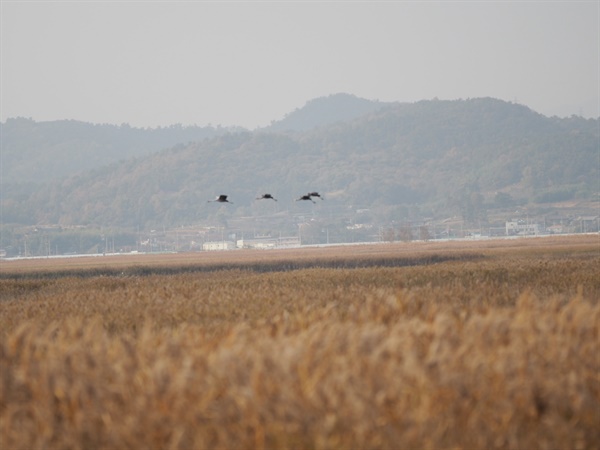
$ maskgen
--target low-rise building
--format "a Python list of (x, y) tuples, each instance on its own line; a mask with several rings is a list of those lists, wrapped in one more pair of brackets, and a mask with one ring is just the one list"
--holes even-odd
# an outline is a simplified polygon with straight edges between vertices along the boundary
[(525, 220), (515, 220), (511, 221), (507, 221), (505, 225), (506, 233), (507, 236), (516, 235), (536, 235), (540, 234), (540, 225), (536, 223), (531, 223)]
[(205, 251), (213, 251), (232, 250), (236, 248), (235, 242), (230, 241), (215, 241), (211, 242), (207, 242), (203, 243), (202, 248)]
[(240, 248), (266, 249), (283, 248), (296, 247), (300, 245), (299, 238), (297, 237), (289, 237), (271, 238), (269, 237), (267, 238), (241, 239), (237, 241), (237, 247)]

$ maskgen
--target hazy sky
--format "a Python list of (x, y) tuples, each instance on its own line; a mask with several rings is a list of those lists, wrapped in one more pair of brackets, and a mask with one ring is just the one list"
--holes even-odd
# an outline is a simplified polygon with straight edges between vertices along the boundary
[(151, 127), (175, 124), (265, 126), (315, 98), (344, 91), (371, 100), (411, 102), (431, 98), (448, 99), (491, 97), (521, 103), (545, 115), (599, 117), (600, 1), (546, 1), (342, 2), (245, 1), (236, 2), (168, 1), (1, 1), (1, 120), (22, 115), (40, 121), (62, 119)]

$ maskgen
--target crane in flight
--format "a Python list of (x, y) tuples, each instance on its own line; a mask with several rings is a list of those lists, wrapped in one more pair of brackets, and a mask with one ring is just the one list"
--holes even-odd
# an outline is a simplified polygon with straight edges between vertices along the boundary
[(265, 199), (273, 199), (271, 200), (277, 201), (271, 194), (267, 193), (265, 194), (264, 194), (260, 197), (255, 198), (258, 200)]
[(307, 194), (302, 196), (299, 198), (295, 200), (298, 201), (303, 201), (307, 200), (312, 202), (315, 203), (317, 203), (313, 200), (312, 199), (310, 194)]
[(214, 202), (225, 203), (225, 202), (233, 204), (233, 202), (229, 202), (231, 201), (227, 200), (228, 196), (226, 195), (221, 194), (214, 199), (216, 200), (208, 200), (208, 202)]

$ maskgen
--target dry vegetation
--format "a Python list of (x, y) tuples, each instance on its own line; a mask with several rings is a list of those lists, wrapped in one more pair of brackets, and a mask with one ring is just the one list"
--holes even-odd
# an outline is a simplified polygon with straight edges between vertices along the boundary
[(596, 449), (600, 447), (600, 365), (598, 328), (600, 320), (600, 241), (595, 236), (572, 239), (539, 239), (471, 244), (401, 244), (335, 249), (305, 249), (283, 252), (237, 252), (113, 260), (5, 262), (0, 269), (0, 449), (79, 449), (333, 448)]

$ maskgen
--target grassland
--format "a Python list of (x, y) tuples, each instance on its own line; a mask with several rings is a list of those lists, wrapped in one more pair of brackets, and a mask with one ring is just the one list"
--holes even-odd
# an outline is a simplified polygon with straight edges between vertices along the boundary
[(388, 449), (493, 448), (524, 449), (600, 449), (600, 359), (598, 330), (600, 321), (600, 241), (598, 236), (463, 243), (420, 243), (274, 251), (249, 251), (176, 255), (151, 255), (0, 262), (0, 449), (198, 449), (217, 448)]

